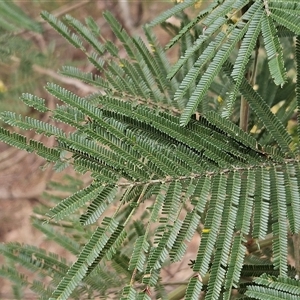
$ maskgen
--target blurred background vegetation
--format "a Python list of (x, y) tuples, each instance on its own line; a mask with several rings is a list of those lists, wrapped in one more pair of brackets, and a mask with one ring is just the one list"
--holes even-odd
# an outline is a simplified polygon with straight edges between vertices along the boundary
[(61, 65), (70, 65), (79, 67), (86, 71), (93, 71), (91, 65), (87, 63), (83, 53), (71, 46), (42, 20), (38, 14), (44, 9), (58, 17), (69, 14), (82, 21), (89, 16), (93, 17), (100, 26), (101, 34), (104, 38), (115, 40), (102, 16), (103, 11), (107, 10), (111, 11), (128, 31), (137, 35), (141, 34), (141, 25), (148, 21), (160, 12), (172, 5), (171, 1), (110, 1), (106, 0), (94, 1), (33, 1), (0, 1), (0, 111), (9, 110), (24, 114), (31, 113), (18, 99), (23, 92), (28, 92), (40, 96), (46, 95), (43, 88), (47, 81), (56, 81), (76, 90), (82, 94), (89, 92), (88, 88), (81, 90), (82, 86), (76, 81), (64, 79), (56, 74)]

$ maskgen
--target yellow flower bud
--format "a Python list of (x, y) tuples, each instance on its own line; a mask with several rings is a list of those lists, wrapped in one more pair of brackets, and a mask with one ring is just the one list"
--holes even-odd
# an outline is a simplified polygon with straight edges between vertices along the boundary
[(1, 79), (0, 82), (0, 93), (5, 93), (7, 90), (7, 88)]

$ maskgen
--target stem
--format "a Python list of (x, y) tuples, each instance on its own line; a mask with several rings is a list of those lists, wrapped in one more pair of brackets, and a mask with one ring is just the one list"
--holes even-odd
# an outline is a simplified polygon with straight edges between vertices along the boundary
[[(125, 227), (132, 218), (132, 216), (136, 210), (143, 199), (143, 197), (149, 185), (150, 184), (146, 184), (143, 189), (137, 201), (135, 206), (132, 209), (130, 213), (125, 221), (123, 225)], [(132, 273), (132, 275), (130, 281), (130, 282), (131, 287), (134, 283), (135, 278), (137, 270), (137, 268), (135, 268)], [(121, 207), (124, 202), (125, 197), (123, 197), (123, 200), (118, 207), (113, 216), (112, 219), (115, 219)], [(146, 239), (147, 238), (150, 226), (149, 222), (146, 231), (144, 235), (144, 239)], [(127, 194), (130, 190), (131, 189), (126, 189), (128, 190), (124, 193)], [(153, 176), (152, 174), (151, 178)]]
[(240, 127), (243, 131), (247, 132), (248, 128), (249, 110), (249, 105), (245, 98), (242, 95), (241, 99), (240, 116)]
[[(60, 17), (58, 16), (64, 15), (87, 4), (91, 2), (91, 0), (87, 0), (83, 1), (77, 2), (73, 4), (68, 3), (51, 12), (51, 14), (55, 16), (56, 17)], [(46, 24), (50, 29), (51, 27), (41, 16), (37, 16), (39, 17), (35, 18), (35, 21), (40, 23), (42, 24)], [(18, 36), (28, 31), (27, 29), (23, 29), (14, 33), (15, 36)]]
[[(240, 118), (240, 123), (239, 125), (242, 130), (246, 132), (248, 131), (249, 109), (250, 110), (249, 104), (243, 96), (241, 96)], [(250, 71), (247, 72), (246, 77), (249, 81), (252, 86), (254, 86), (256, 76), (256, 72), (258, 57), (259, 44), (257, 42), (255, 49), (255, 53), (253, 70), (252, 75)], [(243, 15), (249, 8), (249, 4), (244, 7), (243, 7), (241, 11), (241, 15)]]
[(274, 239), (278, 239), (278, 237), (274, 237), (272, 236), (264, 240), (254, 243), (249, 247), (248, 248), (248, 252), (251, 253), (258, 251), (264, 248), (272, 246), (273, 241)]
[[(248, 131), (248, 127), (249, 113), (250, 109), (249, 104), (243, 96), (241, 98), (240, 117), (240, 127), (243, 131), (247, 132)], [(254, 61), (253, 68), (252, 72), (250, 71), (247, 72), (246, 76), (249, 81), (249, 82), (251, 85), (253, 87), (255, 83), (257, 67), (258, 59), (259, 48), (259, 44), (257, 42), (255, 49)]]
[(294, 252), (294, 256), (295, 264), (296, 274), (299, 280), (300, 272), (300, 254), (299, 249), (300, 245), (299, 240), (299, 233), (293, 235)]
[[(170, 300), (179, 300), (184, 298), (186, 290), (188, 283), (187, 283), (180, 286), (168, 294), (167, 299)], [(203, 285), (207, 285), (209, 280), (210, 274), (211, 273), (207, 273), (202, 279), (201, 281)], [(193, 276), (196, 277), (197, 275)]]

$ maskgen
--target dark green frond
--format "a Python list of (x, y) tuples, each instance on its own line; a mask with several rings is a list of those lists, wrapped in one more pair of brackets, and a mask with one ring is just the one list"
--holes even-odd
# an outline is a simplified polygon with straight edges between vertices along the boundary
[[(249, 22), (249, 26), (247, 31), (241, 43), (233, 69), (231, 75), (235, 81), (235, 85), (229, 97), (230, 106), (233, 107), (233, 104), (235, 101), (239, 92), (240, 87), (242, 80), (245, 76), (246, 67), (251, 57), (253, 51), (257, 45), (257, 40), (259, 35), (261, 31), (261, 25), (263, 17), (263, 13), (259, 8), (253, 15), (253, 19)], [(229, 114), (231, 114), (231, 110), (229, 108)]]
[(254, 297), (254, 299), (266, 299), (267, 296), (269, 300), (270, 299), (298, 299), (300, 295), (300, 288), (299, 281), (297, 280), (280, 276), (278, 277), (271, 276), (264, 274), (254, 280), (257, 285), (250, 285), (247, 290), (245, 294), (251, 297)]
[(205, 117), (209, 122), (218, 127), (223, 129), (229, 135), (234, 139), (237, 138), (238, 140), (243, 142), (243, 144), (248, 146), (252, 148), (253, 149), (257, 149), (257, 143), (255, 139), (235, 125), (231, 122), (226, 119), (223, 118), (218, 114), (212, 111), (205, 113)]
[(300, 30), (299, 25), (300, 20), (299, 11), (298, 14), (292, 14), (281, 9), (271, 9), (273, 8), (272, 5), (269, 5), (271, 13), (270, 16), (272, 19), (281, 25), (287, 28), (291, 31), (298, 35), (300, 34)]
[[(230, 299), (230, 296), (232, 287), (237, 287), (241, 274), (246, 248), (243, 244), (244, 239), (244, 235), (248, 234), (250, 229), (250, 225), (252, 214), (253, 202), (254, 190), (255, 192), (254, 172), (248, 171), (248, 176), (241, 178), (241, 188), (239, 198), (238, 212), (237, 213), (238, 217), (236, 223), (236, 229), (239, 233), (239, 236), (233, 237), (232, 247), (231, 250), (230, 257), (228, 261), (228, 272), (225, 281), (225, 299)], [(243, 178), (247, 178), (246, 180)]]
[(250, 230), (252, 211), (254, 204), (255, 182), (255, 173), (253, 170), (249, 170), (244, 173), (245, 176), (241, 188), (240, 199), (241, 197), (242, 201), (240, 201), (239, 209), (238, 213), (241, 218), (237, 219), (236, 225), (237, 229), (240, 229), (241, 233), (245, 235), (249, 234)]
[[(22, 135), (15, 133), (11, 133), (3, 128), (0, 127), (0, 140), (10, 145), (25, 151), (29, 152), (33, 152), (34, 151), (39, 155), (44, 158), (48, 161), (52, 162), (56, 162), (60, 160), (61, 158), (61, 153), (58, 149), (46, 147), (46, 146), (40, 142), (32, 139), (28, 142), (26, 137)], [(50, 124), (45, 123), (45, 124), (50, 125)]]
[(56, 242), (60, 245), (65, 249), (76, 255), (79, 254), (80, 246), (80, 245), (70, 238), (65, 235), (62, 235), (59, 231), (55, 230), (49, 225), (47, 224), (43, 224), (42, 221), (38, 220), (39, 219), (34, 219), (32, 225), (37, 229), (44, 233), (47, 237), (47, 238)]
[(77, 48), (84, 49), (82, 42), (79, 37), (79, 36), (74, 33), (71, 34), (71, 33), (68, 27), (62, 22), (56, 18), (56, 17), (45, 11), (44, 10), (41, 14), (42, 18), (45, 20), (59, 33), (70, 43)]
[[(99, 55), (94, 52), (93, 52), (88, 56), (88, 60), (94, 65), (94, 67), (100, 71), (103, 71), (104, 62), (102, 58), (100, 57), (99, 56)], [(99, 76), (94, 76), (97, 77)], [(100, 81), (99, 79), (98, 81)]]
[(32, 146), (28, 145), (26, 137), (20, 134), (15, 133), (11, 133), (10, 131), (0, 127), (0, 140), (5, 143), (12, 146), (22, 150), (24, 150), (28, 152), (33, 152), (34, 150)]
[(102, 184), (92, 183), (91, 185), (65, 199), (61, 202), (55, 207), (51, 209), (49, 213), (49, 217), (54, 218), (56, 222), (62, 219), (66, 216), (69, 215), (75, 211), (79, 208), (83, 206), (86, 202), (90, 201), (98, 196), (104, 189), (104, 187), (100, 185)]
[(284, 175), (282, 171), (279, 171), (272, 168), (270, 173), (271, 181), (273, 184), (271, 187), (271, 199), (277, 199), (277, 201), (271, 201), (272, 213), (273, 244), (274, 262), (274, 267), (280, 271), (280, 275), (284, 276), (287, 272), (287, 254), (288, 249), (287, 238), (288, 233), (287, 214), (286, 199), (286, 195), (284, 187)]
[[(164, 93), (167, 88), (169, 84), (164, 76), (162, 76), (162, 73), (160, 69), (161, 67), (158, 63), (150, 53), (148, 49), (141, 38), (134, 38), (133, 41), (140, 54), (143, 58), (148, 67), (151, 72), (155, 77), (150, 80), (154, 80), (156, 81), (161, 92)], [(152, 48), (154, 53), (155, 50)], [(150, 48), (151, 50), (151, 45)]]
[(44, 284), (42, 282), (38, 281), (35, 280), (32, 284), (31, 289), (33, 291), (38, 295), (39, 295), (41, 300), (45, 300), (49, 299), (53, 291), (53, 289), (52, 287), (48, 287)]
[[(242, 93), (249, 103), (250, 107), (252, 108), (259, 118), (264, 124), (267, 129), (273, 137), (278, 143), (281, 148), (283, 152), (290, 152), (289, 145), (291, 141), (291, 138), (281, 122), (270, 110), (270, 108), (257, 92), (254, 90), (245, 78), (243, 78), (240, 89)], [(231, 69), (230, 64), (226, 63), (228, 64), (224, 67), (225, 72), (229, 75)]]
[(203, 45), (203, 44), (209, 40), (210, 35), (212, 35), (226, 22), (226, 18), (221, 18), (216, 21), (219, 21), (214, 24), (215, 25), (210, 27), (205, 30), (205, 34), (199, 36), (194, 43), (192, 47), (190, 47), (187, 49), (182, 57), (180, 57), (176, 64), (173, 65), (168, 75), (168, 79), (172, 79), (179, 70), (187, 61), (190, 57), (194, 55), (194, 53), (200, 49)]
[[(213, 57), (226, 38), (226, 33), (220, 32), (216, 38), (209, 44), (201, 54), (195, 63), (193, 67), (191, 67), (180, 84), (174, 96), (175, 100), (179, 102), (179, 106), (183, 108), (186, 104), (183, 98), (186, 93), (191, 86), (196, 80), (202, 71), (203, 68)], [(182, 67), (182, 65), (186, 60), (186, 58), (179, 60), (174, 66), (174, 72), (178, 71), (177, 67)], [(195, 43), (194, 45), (185, 52), (191, 51), (191, 48), (195, 48), (193, 52), (197, 50), (198, 46), (201, 47), (202, 43), (195, 47)], [(170, 76), (175, 75), (173, 72)]]
[(125, 49), (130, 59), (135, 59), (135, 55), (133, 45), (132, 39), (121, 25), (117, 20), (111, 13), (107, 11), (103, 15), (104, 17), (111, 27), (111, 28), (118, 39), (122, 42)]
[[(163, 77), (167, 79), (167, 75), (169, 72), (171, 67), (168, 60), (167, 56), (165, 52), (158, 42), (157, 39), (153, 33), (150, 28), (146, 27), (144, 29), (146, 37), (152, 50), (154, 56), (156, 61), (160, 68), (160, 72)], [(176, 79), (173, 79), (166, 82), (170, 83), (169, 84), (169, 88), (171, 91), (169, 92), (173, 92), (176, 90), (178, 83)]]
[(227, 300), (231, 299), (231, 295), (232, 289), (238, 287), (241, 275), (242, 268), (244, 263), (244, 259), (246, 251), (246, 247), (243, 244), (243, 237), (241, 236), (236, 236), (233, 240), (230, 258), (228, 262), (228, 269), (226, 279), (224, 284), (225, 288), (224, 299), (228, 299)]
[(21, 99), (25, 104), (36, 109), (37, 110), (44, 113), (50, 110), (45, 106), (45, 99), (29, 94), (28, 93), (24, 93), (23, 95), (22, 93)]
[(233, 8), (237, 8), (233, 5), (237, 2), (234, 0), (227, 0), (229, 1), (225, 1), (219, 5), (215, 7), (214, 8), (208, 15), (205, 19), (203, 23), (206, 27), (208, 27), (217, 22), (215, 21), (226, 16), (232, 9)]
[(94, 49), (97, 53), (101, 55), (104, 53), (105, 49), (104, 45), (103, 45), (99, 42), (97, 38), (89, 29), (76, 19), (69, 15), (66, 15), (65, 18), (66, 21), (90, 44), (88, 45), (92, 45)]
[(281, 85), (285, 83), (286, 79), (286, 71), (284, 65), (283, 56), (283, 52), (281, 48), (280, 43), (275, 25), (270, 19), (270, 18), (264, 15), (262, 21), (262, 35), (264, 39), (265, 47), (268, 58), (269, 69), (272, 77), (276, 85)]
[(206, 94), (209, 88), (215, 77), (220, 71), (223, 65), (226, 61), (233, 50), (237, 42), (241, 40), (248, 28), (248, 24), (243, 24), (244, 26), (240, 27), (236, 27), (232, 32), (228, 40), (216, 54), (206, 70), (202, 76), (195, 89), (193, 93), (189, 99), (182, 115), (180, 124), (183, 126), (187, 124), (191, 116), (197, 109), (197, 107)]
[(94, 21), (93, 17), (89, 16), (85, 18), (85, 21), (87, 25), (92, 32), (95, 36), (99, 36), (101, 32), (101, 30), (99, 26), (95, 20)]
[(256, 239), (264, 239), (267, 233), (268, 228), (270, 204), (270, 175), (264, 168), (260, 168), (262, 169), (257, 171), (256, 180), (256, 192), (254, 197), (255, 201), (254, 206), (254, 216), (253, 237)]
[[(94, 75), (91, 73), (86, 73), (75, 67), (69, 66), (64, 66), (60, 72), (60, 74), (70, 77), (78, 79), (86, 83), (96, 86), (100, 88), (108, 88), (108, 83), (105, 82), (104, 79), (96, 75)], [(99, 66), (99, 61), (97, 61), (97, 66)], [(94, 55), (90, 56), (93, 57), (93, 56)]]
[(111, 186), (108, 186), (100, 192), (99, 193), (96, 198), (92, 201), (88, 207), (87, 212), (80, 217), (80, 222), (84, 225), (88, 225), (96, 222), (98, 219), (105, 211), (108, 206), (115, 198), (115, 196), (117, 192), (116, 188)]
[(224, 280), (227, 269), (227, 265), (230, 254), (232, 250), (232, 240), (234, 233), (234, 229), (237, 217), (240, 193), (241, 185), (241, 178), (237, 173), (233, 173), (233, 178), (229, 178), (227, 184), (228, 194), (232, 195), (231, 199), (226, 199), (229, 203), (224, 207), (222, 219), (222, 226), (221, 224), (218, 240), (216, 244), (216, 248), (217, 250), (215, 255), (209, 282), (208, 287), (207, 299), (216, 299), (220, 293), (222, 289), (222, 285)]
[(149, 249), (149, 244), (145, 238), (144, 236), (139, 236), (135, 243), (134, 249), (130, 260), (129, 266), (129, 270), (133, 270), (136, 269), (141, 272), (145, 271), (144, 270), (145, 265), (146, 261), (146, 254), (148, 253)]
[[(88, 272), (90, 266), (92, 266), (96, 259), (98, 260), (104, 256), (106, 251), (107, 251), (106, 246), (110, 238), (114, 234), (118, 227), (118, 225), (116, 221), (107, 218), (103, 222), (103, 227), (97, 228), (86, 245), (84, 247), (79, 255), (77, 260), (68, 271), (54, 291), (51, 299), (68, 299), (72, 292), (75, 286), (78, 285)], [(116, 236), (114, 239), (118, 238)]]
[(21, 245), (18, 243), (11, 243), (7, 244), (0, 244), (0, 252), (1, 254), (15, 263), (18, 263), (24, 267), (28, 270), (35, 272), (39, 270), (44, 270), (39, 274), (43, 277), (48, 276), (46, 275), (56, 276), (56, 274), (64, 274), (68, 270), (68, 266), (65, 259), (60, 259), (57, 255), (52, 253), (48, 253), (44, 250), (33, 246), (25, 245)]
[(177, 220), (181, 209), (181, 200), (182, 186), (180, 182), (175, 181), (170, 183), (167, 190), (166, 191), (166, 197), (162, 208), (160, 222), (168, 224), (173, 224), (174, 221)]
[(190, 300), (193, 299), (199, 299), (199, 295), (201, 294), (201, 290), (203, 285), (202, 282), (202, 277), (197, 276), (197, 273), (196, 276), (194, 276), (191, 278), (187, 287), (185, 295), (186, 295), (186, 299)]
[(138, 296), (136, 291), (135, 290), (132, 286), (133, 285), (128, 285), (124, 287), (122, 291), (122, 298), (120, 299), (125, 300), (133, 300), (137, 299), (137, 295)]
[(300, 230), (300, 221), (298, 217), (298, 211), (300, 214), (300, 204), (298, 200), (300, 197), (299, 193), (300, 189), (299, 166), (298, 164), (294, 166), (290, 164), (285, 164), (287, 165), (283, 168), (284, 172), (284, 177), (286, 196), (287, 211), (290, 229), (291, 229), (292, 233), (298, 233)]
[(188, 23), (188, 24), (183, 27), (175, 37), (173, 37), (165, 47), (167, 49), (171, 48), (174, 44), (175, 44), (191, 29), (202, 19), (209, 13), (216, 4), (216, 2), (213, 3), (213, 4), (208, 7), (210, 8), (208, 8), (203, 11), (201, 11), (199, 15)]
[(160, 187), (159, 193), (158, 194), (156, 200), (151, 208), (151, 214), (150, 221), (152, 222), (156, 222), (163, 206), (163, 204), (165, 201), (167, 186), (168, 185), (162, 184)]
[(221, 224), (221, 220), (220, 215), (222, 214), (225, 203), (226, 189), (226, 180), (227, 180), (225, 176), (216, 176), (212, 181), (212, 188), (211, 186), (212, 197), (209, 204), (216, 208), (207, 212), (205, 221), (204, 226), (204, 230), (202, 235), (200, 247), (199, 247), (196, 261), (193, 270), (199, 272), (203, 276), (207, 273), (214, 250), (215, 245), (217, 240), (218, 234)]
[(15, 126), (20, 128), (24, 130), (35, 130), (36, 133), (40, 134), (44, 134), (44, 135), (49, 137), (51, 136), (55, 136), (64, 138), (65, 134), (62, 129), (60, 129), (51, 124), (47, 122), (45, 122), (26, 116), (23, 121), (23, 117), (20, 115), (16, 115), (15, 113), (9, 112), (2, 112), (0, 115), (1, 119), (5, 122), (12, 126)]
[(46, 147), (44, 144), (38, 141), (32, 140), (30, 140), (29, 145), (33, 147), (34, 151), (40, 156), (44, 158), (47, 161), (54, 162), (58, 163), (57, 162), (61, 161), (61, 151), (57, 149), (53, 148)]
[[(199, 228), (200, 220), (201, 219), (199, 213), (195, 207), (191, 212), (187, 212), (173, 247), (170, 253), (170, 259), (173, 261), (179, 261), (184, 255), (187, 248), (186, 242), (190, 242), (196, 231)], [(197, 186), (198, 180), (192, 180), (188, 186), (185, 196), (184, 203), (188, 203), (187, 202), (193, 195)]]
[[(127, 116), (131, 119), (137, 122), (142, 122), (159, 131), (170, 136), (170, 138), (177, 140), (201, 152), (205, 150), (204, 155), (209, 157), (209, 159), (213, 159), (218, 165), (226, 165), (232, 161), (231, 155), (225, 153), (224, 150), (228, 148), (229, 144), (217, 138), (217, 132), (205, 129), (205, 127), (199, 124), (199, 128), (197, 122), (190, 122), (190, 126), (183, 128), (179, 125), (179, 118), (177, 117), (162, 113), (154, 113), (153, 110), (143, 106), (136, 106), (129, 103), (126, 103), (110, 97), (101, 97), (100, 100), (106, 111), (110, 111), (109, 116), (123, 120), (120, 115)], [(207, 139), (203, 139), (203, 134), (207, 135)], [(230, 151), (235, 152), (232, 147)], [(205, 120), (200, 119), (205, 123)], [(197, 133), (195, 135), (195, 129)]]
[(160, 24), (165, 21), (172, 16), (177, 13), (191, 6), (195, 3), (195, 0), (188, 0), (176, 5), (170, 9), (161, 14), (156, 18), (150, 22), (147, 26), (152, 27), (156, 26), (156, 25)]

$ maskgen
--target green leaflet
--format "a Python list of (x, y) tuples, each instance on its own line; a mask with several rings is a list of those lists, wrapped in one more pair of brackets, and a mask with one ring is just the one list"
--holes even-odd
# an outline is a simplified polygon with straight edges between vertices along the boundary
[(70, 30), (69, 29), (64, 23), (59, 20), (54, 16), (45, 11), (41, 13), (41, 16), (59, 33), (71, 44), (77, 48), (82, 49), (84, 49), (82, 42), (79, 37), (79, 36), (73, 33), (71, 34)]
[[(275, 84), (279, 85), (283, 85), (286, 80), (286, 71), (284, 65), (283, 55), (282, 50), (280, 47), (280, 42), (278, 36), (277, 38), (278, 34), (273, 22), (268, 17), (264, 16), (262, 20), (262, 34), (264, 39), (265, 47), (268, 58), (269, 69), (272, 77), (273, 77)], [(270, 37), (273, 36), (273, 38)]]
[(105, 227), (96, 229), (96, 230), (89, 241), (82, 250), (78, 257), (78, 259), (72, 266), (68, 271), (55, 290), (52, 295), (51, 299), (67, 299), (72, 292), (74, 288), (86, 275), (89, 269), (89, 266), (92, 266), (96, 259), (103, 256), (107, 250), (106, 246), (109, 242), (109, 238), (108, 233), (114, 240), (118, 237), (113, 235), (117, 229), (119, 230), (117, 222), (107, 219), (102, 222)]

